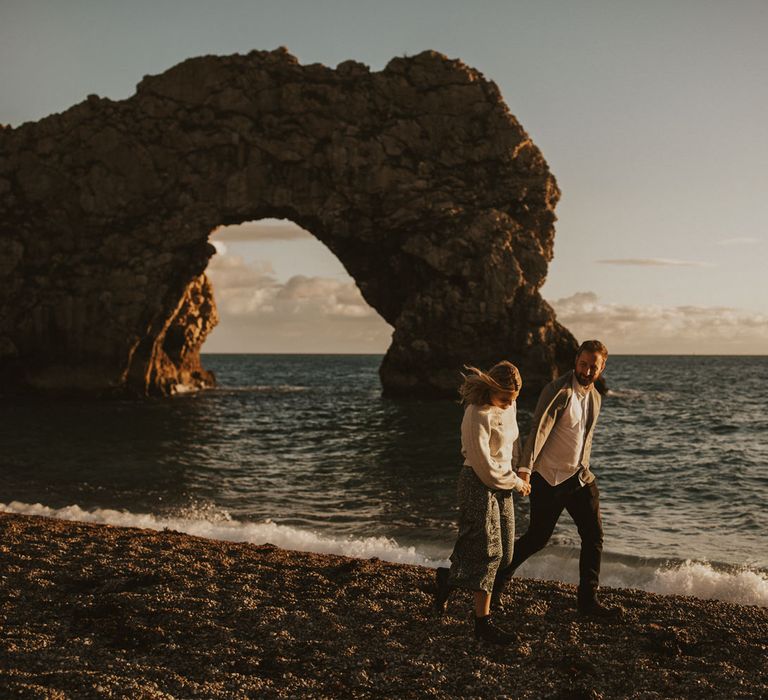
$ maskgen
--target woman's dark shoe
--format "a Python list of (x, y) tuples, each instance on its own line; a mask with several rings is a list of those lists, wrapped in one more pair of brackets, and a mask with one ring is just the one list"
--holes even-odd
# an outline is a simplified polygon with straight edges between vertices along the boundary
[(435, 577), (435, 588), (434, 609), (439, 614), (443, 614), (446, 608), (446, 604), (453, 587), (449, 585), (449, 569), (444, 567), (437, 567)]
[(477, 640), (487, 642), (498, 645), (508, 645), (517, 641), (517, 635), (506, 631), (492, 623), (489, 615), (484, 617), (474, 617), (474, 635)]

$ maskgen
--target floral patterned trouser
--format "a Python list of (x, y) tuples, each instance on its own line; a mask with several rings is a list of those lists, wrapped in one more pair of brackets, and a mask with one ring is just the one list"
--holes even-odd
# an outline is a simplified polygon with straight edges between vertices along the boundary
[(459, 518), (459, 533), (451, 557), (449, 585), (470, 589), (491, 592), (497, 570), (509, 566), (512, 559), (515, 532), (513, 503), (511, 491), (492, 491), (483, 484), (470, 467), (465, 466), (461, 471), (458, 484)]

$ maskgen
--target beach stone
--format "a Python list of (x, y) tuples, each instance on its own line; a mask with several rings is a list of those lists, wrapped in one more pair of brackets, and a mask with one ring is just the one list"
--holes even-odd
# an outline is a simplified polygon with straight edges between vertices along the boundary
[(539, 294), (553, 253), (555, 206), (561, 194), (542, 154), (503, 102), (497, 86), (471, 67), (433, 51), (393, 59), (378, 73), (359, 63), (346, 60), (335, 69), (317, 64), (302, 66), (284, 47), (274, 51), (188, 59), (159, 75), (144, 77), (133, 96), (118, 102), (92, 95), (66, 111), (20, 127), (0, 129), (0, 278), (0, 339), (0, 382), (19, 391), (156, 394), (212, 385), (216, 379), (201, 367), (198, 350), (216, 323), (215, 291), (203, 273), (214, 250), (207, 240), (217, 226), (274, 217), (289, 219), (311, 232), (336, 255), (355, 280), (367, 302), (395, 329), (379, 373), (386, 394), (453, 395), (463, 363), (487, 366), (505, 357), (518, 365), (531, 394), (570, 365), (577, 343)]

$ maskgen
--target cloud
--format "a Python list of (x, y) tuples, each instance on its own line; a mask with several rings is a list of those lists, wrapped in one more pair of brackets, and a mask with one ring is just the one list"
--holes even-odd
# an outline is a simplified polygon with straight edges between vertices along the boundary
[(717, 245), (722, 246), (734, 246), (751, 245), (759, 243), (760, 239), (753, 237), (735, 237), (723, 239), (717, 242)]
[(213, 286), (220, 322), (205, 345), (205, 352), (384, 352), (390, 343), (392, 329), (366, 302), (352, 279), (343, 280), (297, 275), (284, 282), (277, 281), (270, 262), (248, 263), (238, 256), (216, 255), (211, 260), (207, 272)]
[(625, 266), (676, 266), (699, 267), (713, 267), (711, 263), (699, 261), (691, 261), (657, 258), (625, 258), (623, 259), (607, 259), (597, 260), (596, 262), (602, 264)]
[(210, 234), (213, 238), (212, 242), (215, 246), (217, 242), (244, 242), (300, 240), (314, 237), (311, 234), (294, 223), (289, 221), (273, 220), (259, 220), (235, 225), (218, 227)]
[(654, 305), (635, 305), (604, 303), (592, 292), (581, 292), (551, 302), (559, 321), (573, 332), (578, 339), (601, 338), (612, 352), (622, 354), (656, 353), (661, 354), (764, 354), (768, 345), (768, 316), (728, 307), (707, 307), (690, 305), (670, 307)]
[(356, 318), (367, 318), (377, 316), (376, 312), (364, 300), (358, 288), (354, 282), (342, 282), (336, 279), (298, 275), (289, 279), (279, 290), (276, 297), (279, 303), (286, 304), (296, 312), (301, 311), (306, 307), (321, 311), (328, 316)]
[(274, 289), (279, 286), (274, 276), (274, 271), (271, 264), (266, 261), (259, 261), (249, 265), (242, 257), (219, 254), (212, 258), (206, 271), (217, 291), (217, 302), (219, 306), (226, 307), (230, 301), (230, 307), (242, 303), (244, 298), (268, 289)]

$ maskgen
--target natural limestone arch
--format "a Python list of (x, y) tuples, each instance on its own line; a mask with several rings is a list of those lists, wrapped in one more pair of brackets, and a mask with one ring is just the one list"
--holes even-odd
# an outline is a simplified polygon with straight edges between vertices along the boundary
[(381, 72), (349, 60), (332, 69), (318, 64), (302, 66), (285, 49), (189, 59), (158, 76), (144, 77), (133, 97), (120, 102), (94, 96), (60, 114), (0, 132), (0, 381), (19, 390), (117, 392), (166, 395), (180, 382), (204, 386), (213, 380), (199, 365), (199, 347), (217, 320), (212, 290), (203, 272), (214, 250), (207, 238), (216, 227), (269, 217), (288, 218), (312, 233), (333, 251), (357, 283), (365, 299), (396, 330), (379, 374), (387, 394), (452, 394), (463, 362), (485, 365), (506, 357), (519, 365), (528, 389), (540, 386), (571, 362), (576, 343), (538, 293), (552, 256), (557, 186), (540, 152), (508, 110), (495, 85), (473, 69), (432, 51), (393, 60)]

